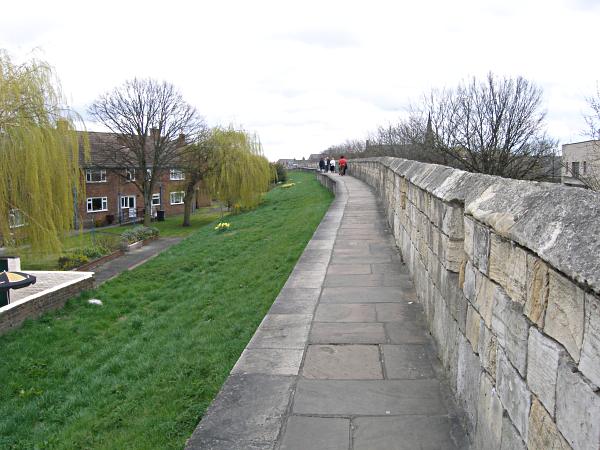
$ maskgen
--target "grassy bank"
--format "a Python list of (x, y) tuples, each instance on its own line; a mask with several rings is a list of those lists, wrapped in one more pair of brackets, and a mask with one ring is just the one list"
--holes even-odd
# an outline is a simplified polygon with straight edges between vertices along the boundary
[[(215, 232), (212, 225), (202, 228), (176, 246), (147, 263), (108, 282), (98, 289), (71, 302), (62, 310), (25, 324), (23, 328), (0, 338), (0, 448), (57, 448), (156, 449), (181, 448), (215, 395), (282, 286), (329, 204), (331, 197), (309, 174), (294, 173), (295, 187), (272, 190), (258, 210), (227, 218), (232, 230), (224, 233)], [(104, 306), (89, 305), (86, 300), (92, 297), (102, 299)]]

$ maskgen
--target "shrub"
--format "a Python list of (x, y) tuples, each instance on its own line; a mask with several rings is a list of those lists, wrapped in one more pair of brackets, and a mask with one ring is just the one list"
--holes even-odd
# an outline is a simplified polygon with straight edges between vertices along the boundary
[(111, 253), (112, 249), (101, 245), (95, 245), (86, 247), (78, 248), (71, 250), (65, 254), (60, 256), (58, 260), (58, 268), (61, 270), (69, 270), (88, 263), (89, 261), (94, 260)]
[(287, 169), (286, 168), (283, 164), (279, 163), (273, 163), (272, 165), (274, 178), (270, 181), (273, 183), (283, 182), (287, 181), (288, 177)]
[(63, 255), (58, 258), (58, 266), (59, 270), (70, 270), (81, 266), (89, 262), (90, 259), (85, 255), (81, 253), (77, 252), (78, 253), (70, 253)]
[(124, 231), (121, 235), (124, 241), (125, 241), (129, 244), (151, 238), (157, 237), (159, 234), (159, 230), (154, 227), (136, 226), (131, 229)]

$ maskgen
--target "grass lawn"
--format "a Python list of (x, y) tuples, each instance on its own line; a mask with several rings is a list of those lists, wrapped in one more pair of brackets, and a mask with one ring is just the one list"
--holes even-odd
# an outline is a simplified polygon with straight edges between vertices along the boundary
[[(218, 234), (211, 225), (200, 228), (186, 239), (149, 262), (106, 283), (99, 288), (71, 301), (64, 309), (44, 316), (0, 338), (0, 449), (56, 448), (61, 449), (159, 449), (182, 448), (278, 293), (331, 201), (331, 195), (318, 184), (311, 174), (292, 173), (295, 186), (289, 189), (276, 188), (267, 195), (263, 204), (254, 211), (226, 218), (231, 224), (231, 231)], [(104, 306), (89, 305), (86, 300), (92, 297), (102, 299)]]
[[(152, 226), (159, 229), (161, 237), (184, 237), (191, 234), (207, 224), (212, 222), (220, 217), (220, 213), (211, 208), (200, 208), (191, 215), (191, 223), (190, 227), (182, 227), (181, 224), (183, 219), (183, 215), (167, 216), (163, 222), (153, 222)], [(119, 240), (118, 236), (133, 225), (126, 225), (127, 226), (97, 228), (97, 230), (81, 232), (63, 239), (63, 247), (65, 252), (73, 249), (90, 246), (97, 242), (106, 242), (113, 245), (118, 245)], [(58, 257), (61, 255), (57, 253), (45, 254), (34, 253), (25, 251), (14, 251), (10, 254), (20, 254), (23, 270), (57, 270), (58, 266)]]

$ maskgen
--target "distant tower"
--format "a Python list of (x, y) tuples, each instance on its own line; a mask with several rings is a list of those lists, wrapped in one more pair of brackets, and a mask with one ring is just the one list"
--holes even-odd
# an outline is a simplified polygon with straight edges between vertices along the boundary
[(425, 150), (432, 150), (434, 145), (434, 133), (432, 127), (431, 113), (429, 111), (426, 129), (424, 142)]

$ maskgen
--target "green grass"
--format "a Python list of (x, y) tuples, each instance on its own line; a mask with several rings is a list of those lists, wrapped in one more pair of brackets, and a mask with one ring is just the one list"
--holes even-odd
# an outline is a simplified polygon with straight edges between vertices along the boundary
[[(331, 196), (309, 174), (293, 173), (295, 186), (290, 189), (276, 188), (267, 195), (263, 204), (254, 211), (227, 218), (232, 230), (221, 234), (206, 226), (153, 260), (108, 282), (99, 288), (70, 301), (64, 309), (25, 323), (23, 327), (0, 338), (0, 448), (115, 449), (159, 449), (182, 448), (278, 293), (331, 201)], [(92, 297), (102, 299), (104, 306), (89, 305), (86, 300)]]
[[(20, 254), (23, 270), (57, 270), (58, 266), (58, 259), (61, 254), (77, 248), (92, 246), (97, 242), (107, 243), (113, 246), (117, 247), (120, 240), (118, 236), (133, 225), (127, 225), (125, 226), (101, 228), (93, 231), (85, 231), (71, 236), (65, 237), (62, 241), (64, 251), (60, 253), (56, 253), (44, 254), (29, 252), (25, 249), (12, 251), (11, 253)], [(161, 237), (183, 237), (188, 236), (204, 226), (220, 217), (220, 213), (213, 208), (200, 208), (192, 214), (190, 227), (182, 227), (181, 224), (183, 219), (182, 215), (167, 216), (163, 222), (153, 222), (152, 226), (159, 229)]]

